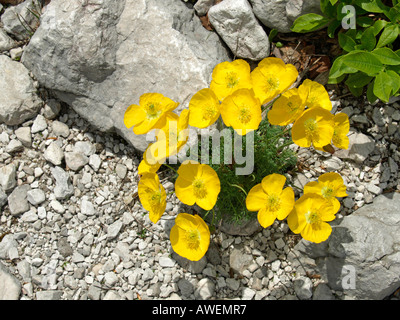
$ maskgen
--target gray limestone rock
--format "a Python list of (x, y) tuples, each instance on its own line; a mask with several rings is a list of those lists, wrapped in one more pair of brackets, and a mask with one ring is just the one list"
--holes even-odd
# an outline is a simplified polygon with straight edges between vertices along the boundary
[(54, 192), (56, 199), (61, 200), (65, 199), (73, 195), (74, 194), (74, 190), (69, 174), (62, 169), (62, 168), (57, 166), (57, 167), (51, 169), (51, 172), (53, 176), (56, 181), (56, 186), (55, 184)]
[(0, 86), (2, 89), (2, 93), (0, 96), (0, 123), (5, 123), (8, 125), (17, 125), (35, 116), (42, 104), (41, 99), (37, 96), (35, 87), (32, 79), (30, 78), (28, 69), (24, 65), (19, 62), (14, 61), (5, 55), (0, 55)]
[(65, 161), (68, 168), (74, 171), (78, 171), (84, 167), (85, 165), (89, 163), (89, 158), (83, 154), (82, 153), (74, 152), (65, 152)]
[(236, 56), (241, 58), (245, 58), (253, 60), (261, 60), (269, 56), (270, 52), (270, 44), (268, 36), (254, 15), (251, 7), (247, 0), (226, 0), (208, 9), (208, 15), (210, 22), (217, 32)]
[(52, 163), (53, 165), (57, 166), (61, 165), (63, 160), (65, 156), (63, 151), (59, 145), (57, 141), (53, 141), (47, 148), (44, 153), (44, 158), (48, 161)]
[(27, 0), (22, 3), (16, 6), (12, 6), (7, 8), (1, 17), (1, 22), (3, 23), (5, 31), (14, 36), (18, 40), (24, 40), (29, 38), (39, 24), (39, 20), (34, 13), (41, 10), (39, 4), (38, 0)]
[(249, 0), (252, 5), (254, 13), (263, 24), (269, 28), (277, 30), (284, 33), (291, 32), (290, 28), (291, 28), (295, 20), (302, 15), (310, 13), (314, 13), (321, 14), (320, 4), (320, 0)]
[(375, 147), (375, 141), (370, 137), (362, 133), (357, 133), (353, 132), (349, 134), (349, 148), (345, 150), (338, 150), (335, 154), (338, 158), (345, 159), (350, 159), (355, 161), (355, 162), (360, 164), (364, 162), (370, 154), (374, 151)]
[(253, 257), (250, 255), (245, 253), (241, 250), (237, 249), (234, 249), (231, 253), (229, 259), (229, 264), (233, 271), (242, 274), (245, 269), (253, 262)]
[(47, 123), (45, 117), (39, 114), (35, 119), (32, 125), (31, 129), (31, 133), (34, 134), (42, 131), (46, 129), (47, 127)]
[(16, 178), (16, 168), (14, 164), (9, 164), (0, 168), (0, 185), (2, 189), (6, 192), (10, 191), (15, 187), (17, 183)]
[(15, 276), (11, 274), (7, 268), (0, 261), (0, 300), (18, 300), (21, 292), (21, 284)]
[(57, 242), (57, 249), (64, 258), (68, 258), (67, 257), (72, 255), (73, 254), (73, 250), (68, 241), (67, 238), (63, 237), (61, 237)]
[(75, 111), (97, 129), (104, 131), (115, 131), (123, 137), (139, 150), (144, 151), (148, 144), (144, 135), (136, 136), (131, 129), (126, 128), (123, 122), (124, 113), (130, 104), (138, 104), (140, 96), (147, 92), (159, 92), (181, 104), (177, 112), (187, 106), (192, 96), (199, 90), (208, 86), (212, 71), (216, 64), (229, 59), (228, 52), (217, 35), (204, 29), (198, 19), (193, 17), (194, 10), (180, 1), (172, 0), (161, 1), (155, 0), (128, 0), (113, 2), (102, 0), (86, 5), (79, 0), (53, 0), (46, 7), (41, 19), (40, 26), (31, 39), (22, 56), (22, 61), (44, 87), (52, 89), (59, 99), (73, 107)]
[(52, 126), (53, 134), (56, 136), (61, 136), (65, 138), (66, 138), (69, 136), (70, 132), (69, 126), (64, 123), (59, 121), (53, 121)]
[(40, 204), (45, 201), (46, 198), (45, 195), (44, 191), (40, 189), (32, 189), (27, 192), (27, 199), (32, 205), (36, 206)]
[(16, 45), (14, 40), (7, 35), (3, 28), (0, 28), (0, 52), (5, 51), (7, 51), (14, 47)]
[(10, 234), (6, 234), (3, 238), (0, 243), (0, 259), (9, 259), (9, 254), (10, 250), (13, 250), (13, 248), (17, 248), (18, 246), (18, 244), (16, 240), (15, 239), (14, 235)]
[(21, 214), (29, 210), (30, 208), (29, 201), (28, 203), (27, 196), (27, 192), (31, 189), (30, 185), (25, 184), (15, 188), (8, 198), (8, 203), (10, 211), (13, 216), (16, 216)]
[(14, 131), (18, 139), (22, 144), (23, 146), (27, 147), (31, 147), (32, 143), (31, 131), (30, 127), (20, 127)]
[(215, 291), (215, 285), (211, 280), (207, 278), (203, 278), (198, 282), (197, 287), (194, 293), (196, 299), (201, 300), (207, 300), (211, 298), (214, 295)]

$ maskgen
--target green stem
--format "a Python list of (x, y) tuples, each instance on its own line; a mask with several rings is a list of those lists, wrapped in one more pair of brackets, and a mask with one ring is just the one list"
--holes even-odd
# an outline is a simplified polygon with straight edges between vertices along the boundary
[(247, 193), (241, 186), (234, 184), (227, 183), (231, 186), (234, 187), (235, 187), (241, 190), (246, 196), (247, 198)]
[(274, 100), (270, 102), (265, 106), (266, 107), (262, 106), (262, 112), (263, 112), (271, 108), (271, 107), (275, 101), (276, 100)]
[(208, 215), (211, 210), (210, 210), (206, 212), (203, 218), (203, 220), (207, 220), (206, 219)]
[(179, 175), (180, 174), (176, 171), (178, 170), (176, 170), (172, 167), (169, 165), (165, 163), (162, 164), (165, 166), (176, 173), (177, 174)]

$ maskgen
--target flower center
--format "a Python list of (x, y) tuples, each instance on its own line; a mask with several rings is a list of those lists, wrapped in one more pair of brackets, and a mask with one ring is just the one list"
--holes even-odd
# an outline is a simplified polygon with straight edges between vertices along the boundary
[(279, 210), (281, 202), (279, 197), (276, 195), (269, 195), (267, 202), (268, 209), (271, 211), (275, 211)]
[(321, 189), (321, 193), (322, 195), (325, 199), (329, 199), (333, 197), (334, 193), (334, 191), (332, 187), (328, 185), (326, 186), (325, 186)]
[(236, 73), (234, 72), (228, 72), (225, 78), (226, 82), (228, 88), (234, 88), (239, 83), (239, 79)]
[(216, 114), (217, 111), (215, 107), (210, 105), (208, 105), (204, 108), (203, 115), (203, 119), (205, 120), (209, 120), (213, 118)]
[(305, 131), (306, 136), (314, 140), (318, 140), (318, 124), (316, 120), (312, 118), (311, 119), (307, 119), (304, 123)]
[(298, 109), (298, 106), (296, 106), (292, 103), (294, 102), (289, 101), (291, 102), (288, 102), (287, 106), (290, 108), (290, 112), (291, 114), (295, 113)]
[(206, 197), (207, 195), (207, 191), (203, 180), (198, 178), (196, 178), (192, 183), (194, 195), (197, 198), (202, 199)]
[(252, 117), (251, 112), (249, 108), (243, 105), (239, 111), (239, 121), (244, 124), (245, 124), (249, 123)]
[(145, 108), (146, 110), (146, 114), (148, 119), (152, 120), (157, 118), (160, 116), (161, 112), (160, 108), (159, 110), (159, 105), (154, 103), (148, 103)]
[(161, 191), (159, 190), (157, 191), (153, 191), (153, 193), (149, 196), (149, 200), (150, 204), (152, 207), (157, 206), (161, 203)]
[(279, 87), (279, 80), (277, 79), (272, 78), (268, 78), (266, 83), (265, 90), (267, 92), (274, 91), (272, 90), (277, 90)]
[(320, 219), (320, 218), (317, 212), (313, 211), (310, 211), (305, 214), (306, 222), (309, 224), (313, 224), (319, 221)]
[(196, 229), (193, 229), (186, 231), (185, 238), (188, 248), (192, 250), (195, 250), (199, 247), (200, 243), (200, 232)]

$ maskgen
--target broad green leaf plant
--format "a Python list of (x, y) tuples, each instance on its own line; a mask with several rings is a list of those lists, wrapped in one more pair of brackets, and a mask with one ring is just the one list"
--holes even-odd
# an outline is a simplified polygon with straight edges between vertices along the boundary
[(340, 46), (344, 53), (335, 59), (329, 74), (329, 84), (335, 84), (344, 81), (347, 86), (354, 96), (361, 96), (366, 88), (367, 98), (371, 103), (379, 99), (384, 102), (388, 102), (390, 98), (400, 94), (400, 52), (399, 48), (400, 18), (400, 0), (389, 1), (375, 0), (321, 0), (321, 10), (323, 15), (313, 14), (307, 14), (300, 17), (293, 24), (292, 31), (300, 33), (312, 32), (326, 27), (329, 37), (334, 38), (337, 30), (341, 27), (337, 35)]

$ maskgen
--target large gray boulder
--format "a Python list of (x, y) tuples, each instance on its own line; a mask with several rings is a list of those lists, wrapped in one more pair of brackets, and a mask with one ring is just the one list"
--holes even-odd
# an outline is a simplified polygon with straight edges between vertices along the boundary
[(249, 0), (253, 7), (253, 12), (264, 25), (272, 29), (276, 29), (280, 32), (285, 33), (291, 32), (290, 28), (291, 28), (295, 20), (302, 15), (310, 13), (317, 13), (321, 14), (320, 5), (320, 0)]
[(128, 0), (114, 1), (98, 0), (94, 2), (53, 0), (46, 8), (41, 18), (41, 24), (23, 54), (22, 61), (33, 73), (42, 85), (53, 90), (57, 97), (73, 107), (75, 111), (101, 131), (116, 131), (139, 150), (144, 151), (148, 144), (145, 135), (137, 136), (123, 125), (123, 117), (128, 105), (139, 103), (139, 97), (145, 92), (159, 92), (181, 104), (178, 111), (187, 106), (192, 96), (199, 90), (208, 86), (213, 68), (220, 62), (229, 60), (228, 51), (221, 42), (218, 36), (205, 30), (189, 4), (174, 0)]
[(372, 204), (364, 206), (343, 219), (333, 226), (333, 231), (327, 241), (319, 244), (315, 244), (302, 240), (295, 248), (297, 258), (293, 259), (294, 264), (299, 263), (299, 270), (305, 267), (311, 273), (320, 274), (332, 290), (343, 291), (347, 298), (360, 299), (371, 299), (378, 300), (383, 299), (391, 294), (400, 287), (400, 193), (379, 195)]
[(0, 55), (0, 86), (1, 90), (0, 99), (0, 123), (5, 123), (8, 125), (18, 125), (35, 116), (39, 110), (43, 103), (36, 93), (36, 88), (32, 79), (29, 75), (29, 72), (23, 64), (12, 60), (8, 57), (4, 55)]
[(252, 10), (252, 8), (247, 0), (224, 0), (224, 1), (211, 7), (208, 12), (208, 16), (211, 24), (229, 47), (236, 57), (258, 61), (269, 56), (270, 52), (270, 44), (268, 36), (262, 27), (258, 22)]

